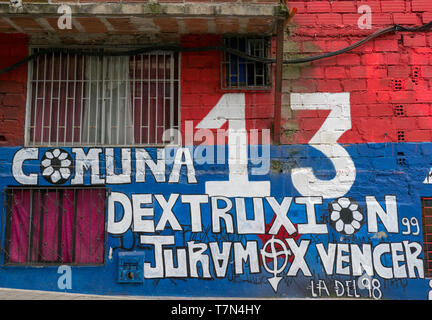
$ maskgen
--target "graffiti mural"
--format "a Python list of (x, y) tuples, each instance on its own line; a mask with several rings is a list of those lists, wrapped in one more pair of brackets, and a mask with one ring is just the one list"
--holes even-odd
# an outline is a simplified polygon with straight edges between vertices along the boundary
[[(6, 286), (30, 287), (36, 283), (25, 280), (37, 276), (48, 280), (37, 284), (40, 289), (95, 293), (124, 293), (140, 295), (173, 295), (226, 296), (226, 292), (238, 297), (347, 297), (376, 299), (405, 297), (428, 299), (431, 290), (425, 271), (425, 254), (423, 250), (421, 196), (431, 194), (427, 184), (428, 160), (415, 150), (432, 151), (432, 144), (387, 144), (339, 145), (337, 140), (350, 126), (349, 93), (337, 94), (292, 94), (293, 109), (329, 110), (329, 115), (308, 145), (290, 145), (280, 146), (250, 143), (244, 120), (244, 94), (228, 94), (223, 96), (213, 110), (196, 126), (195, 130), (218, 129), (227, 123), (226, 144), (170, 146), (158, 148), (115, 147), (3, 148), (1, 183), (16, 192), (2, 200), (7, 222), (2, 227), (4, 247), (10, 258), (2, 257), (6, 273), (0, 274), (0, 282)], [(65, 216), (68, 205), (65, 199), (73, 199), (70, 212), (87, 212), (86, 205), (66, 191), (85, 188), (103, 188), (108, 194), (99, 201), (89, 197), (86, 204), (96, 204), (105, 215), (103, 220), (94, 219), (84, 223), (102, 226), (102, 236), (89, 235), (90, 249), (92, 238), (99, 243), (102, 261), (94, 262), (90, 256), (99, 254), (80, 255), (82, 260), (77, 260), (77, 247), (85, 242), (81, 238), (72, 240), (71, 250), (75, 250), (69, 261), (62, 248), (68, 247), (64, 229), (57, 250), (57, 262), (41, 268), (32, 265), (50, 260), (41, 248), (38, 260), (32, 260), (31, 251), (37, 246), (30, 234), (37, 232), (28, 226), (22, 234), (31, 245), (25, 255), (12, 252), (18, 242), (12, 213), (19, 214), (13, 203), (27, 198), (18, 194), (31, 190), (28, 197), (34, 200), (37, 192), (48, 194), (53, 190), (63, 190), (55, 202), (63, 216), (54, 221), (65, 229), (68, 225)], [(401, 150), (416, 164), (415, 169), (400, 166), (396, 156)], [(37, 206), (49, 206), (42, 194)], [(32, 220), (37, 221), (37, 210), (32, 207)], [(40, 226), (52, 226), (41, 219)], [(23, 218), (19, 226), (27, 225)], [(201, 137), (208, 133), (200, 131)]]

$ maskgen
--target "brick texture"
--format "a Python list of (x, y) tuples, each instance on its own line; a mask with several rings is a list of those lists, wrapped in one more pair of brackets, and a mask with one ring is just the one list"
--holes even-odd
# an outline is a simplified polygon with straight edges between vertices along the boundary
[[(336, 92), (350, 92), (351, 102), (351, 120), (352, 128), (339, 139), (339, 143), (386, 142), (397, 141), (397, 131), (406, 130), (406, 141), (423, 141), (432, 137), (432, 113), (430, 109), (432, 101), (432, 35), (426, 32), (400, 32), (380, 37), (348, 53), (305, 64), (283, 66), (283, 94), (282, 143), (307, 143), (328, 115), (324, 112), (291, 112), (289, 102), (289, 93)], [(353, 1), (349, 0), (333, 1), (304, 1), (290, 0), (289, 8), (297, 7), (298, 12), (287, 28), (289, 32), (285, 39), (285, 58), (314, 55), (341, 49), (380, 29), (388, 27), (396, 23), (412, 26), (431, 21), (431, 0), (393, 1), (383, 0)], [(217, 103), (224, 91), (220, 89), (220, 52), (189, 52), (182, 54), (181, 79), (182, 122), (188, 120), (199, 121)], [(21, 67), (0, 77), (0, 97), (1, 111), (0, 144), (23, 144), (26, 85), (26, 66)], [(155, 27), (168, 33), (191, 32), (196, 34), (182, 37), (182, 44), (187, 47), (219, 45), (219, 36), (204, 34), (210, 23), (205, 19), (185, 17), (181, 21), (161, 16), (151, 19)], [(247, 128), (273, 128), (273, 94), (271, 90), (264, 92), (247, 92)], [(27, 55), (27, 40), (24, 36), (1, 34), (0, 65), (4, 67)], [(241, 25), (238, 20), (230, 18), (217, 19), (210, 24), (219, 35), (235, 30), (259, 32), (268, 26), (269, 21), (265, 19), (251, 18)], [(88, 32), (107, 32), (107, 26), (99, 20), (88, 18), (79, 18), (75, 21)], [(362, 14), (357, 12), (360, 5), (369, 5), (372, 11), (371, 29), (359, 29), (358, 21)], [(43, 27), (33, 19), (15, 17), (10, 20), (22, 30), (38, 30)], [(130, 21), (107, 18), (115, 33), (124, 34), (137, 26), (131, 26)], [(394, 104), (403, 105), (405, 113), (394, 117)], [(9, 32), (12, 26), (2, 19), (0, 23), (0, 31)], [(243, 2), (259, 2), (253, 0)]]
[[(19, 67), (7, 73), (0, 75), (0, 146), (15, 145), (22, 145), (24, 142), (24, 126), (26, 103), (26, 94), (27, 72), (26, 64)], [(17, 62), (27, 56), (28, 50), (28, 40), (25, 36), (17, 34), (0, 34), (0, 69), (7, 67)]]
[[(351, 100), (351, 117), (352, 128), (339, 139), (338, 143), (397, 142), (397, 131), (406, 131), (405, 141), (430, 141), (432, 134), (432, 114), (430, 110), (432, 99), (432, 51), (431, 47), (432, 39), (428, 32), (412, 33), (405, 32), (382, 36), (348, 53), (298, 66), (294, 74), (287, 66), (283, 89), (285, 96), (282, 109), (289, 109), (289, 93), (294, 92), (350, 92)], [(289, 27), (290, 33), (285, 40), (285, 48), (297, 48), (295, 55), (308, 56), (338, 50), (351, 44), (380, 29), (388, 27), (396, 23), (408, 26), (420, 25), (432, 21), (432, 2), (428, 0), (419, 0), (405, 1), (401, 0), (345, 1), (303, 1), (291, 0), (288, 6), (300, 8)], [(307, 143), (319, 127), (320, 120), (324, 121), (327, 114), (312, 113), (308, 111), (286, 113), (282, 120), (282, 143)], [(368, 5), (371, 9), (371, 29), (361, 29), (358, 25), (359, 18), (363, 15), (356, 10), (362, 5)], [(404, 113), (395, 117), (394, 109), (395, 104), (402, 105)], [(311, 115), (318, 118), (311, 121)]]
[[(181, 67), (182, 73), (181, 82), (182, 94), (181, 98), (182, 114), (182, 135), (185, 136), (184, 128), (186, 127), (185, 121), (193, 121), (194, 127), (199, 123), (217, 103), (224, 93), (237, 92), (232, 90), (222, 90), (220, 84), (220, 62), (221, 56), (220, 52), (214, 51), (206, 52), (184, 52), (182, 55), (182, 62)], [(246, 95), (246, 125), (248, 129), (272, 128), (274, 94), (272, 90), (266, 91), (248, 91)], [(196, 35), (183, 36), (182, 45), (187, 47), (214, 46), (218, 45), (220, 40), (220, 36)]]

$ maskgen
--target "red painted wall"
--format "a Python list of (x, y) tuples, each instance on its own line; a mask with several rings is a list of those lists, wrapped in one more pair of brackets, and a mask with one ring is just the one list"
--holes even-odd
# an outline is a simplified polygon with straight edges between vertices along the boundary
[[(221, 85), (220, 74), (221, 52), (217, 51), (209, 51), (205, 52), (188, 52), (182, 53), (181, 70), (181, 94), (182, 136), (185, 137), (185, 121), (193, 121), (194, 127), (200, 122), (217, 103), (224, 93), (236, 93), (241, 92), (245, 93), (246, 105), (246, 126), (247, 130), (256, 129), (271, 129), (273, 124), (274, 98), (274, 85), (272, 90), (261, 90), (257, 91), (245, 90), (241, 91), (235, 90), (222, 90)], [(182, 37), (182, 46), (187, 47), (193, 47), (216, 46), (220, 45), (220, 36), (196, 35)], [(228, 128), (226, 124), (221, 128)]]
[[(404, 132), (405, 141), (432, 141), (432, 32), (400, 32), (380, 37), (349, 53), (299, 66), (289, 67), (284, 80), (284, 103), (289, 106), (289, 92), (350, 92), (351, 100), (352, 129), (339, 138), (339, 143), (398, 142), (398, 132)], [(289, 7), (299, 9), (292, 22), (286, 44), (288, 58), (295, 55), (308, 56), (334, 51), (345, 47), (378, 30), (397, 24), (412, 27), (432, 21), (432, 2), (427, 0), (311, 1), (290, 0)], [(292, 116), (283, 118), (283, 128), (295, 128), (295, 133), (282, 135), (282, 143), (307, 143), (324, 121), (327, 112), (300, 111)], [(362, 14), (358, 12), (358, 8), (365, 4), (371, 7), (372, 29), (359, 29), (358, 21)]]
[[(24, 141), (24, 129), (26, 101), (27, 67), (24, 65), (16, 69), (7, 73), (0, 75), (0, 146), (11, 145), (23, 145)], [(26, 36), (17, 34), (0, 34), (0, 69), (7, 67), (28, 56), (28, 41)]]
[[(224, 93), (240, 91), (221, 90), (220, 83), (220, 67), (221, 53), (217, 51), (209, 51), (207, 52), (188, 52), (182, 54), (181, 65), (181, 104), (182, 134), (184, 138), (185, 121), (189, 120), (193, 121), (194, 126), (215, 106)], [(24, 130), (27, 75), (27, 67), (24, 65), (0, 76), (0, 145), (24, 145)], [(248, 129), (263, 128), (272, 128), (273, 106), (274, 93), (272, 89), (264, 91), (246, 91), (246, 124)], [(15, 63), (28, 55), (28, 49), (27, 38), (23, 35), (0, 34), (0, 68), (7, 67)], [(219, 36), (195, 35), (183, 37), (182, 45), (186, 47), (217, 46), (220, 40)]]
[[(432, 32), (410, 33), (406, 31), (380, 37), (349, 53), (301, 65), (284, 65), (282, 125), (281, 143), (307, 143), (325, 120), (328, 112), (306, 111), (289, 111), (289, 93), (294, 92), (351, 92), (351, 106), (352, 128), (339, 139), (340, 143), (416, 141), (432, 141)], [(297, 7), (298, 11), (288, 28), (285, 41), (284, 58), (315, 55), (343, 48), (378, 30), (397, 23), (407, 26), (416, 26), (432, 21), (432, 2), (424, 0), (317, 1), (306, 1), (290, 0), (289, 8)], [(186, 120), (192, 120), (195, 125), (214, 107), (223, 94), (232, 91), (220, 90), (220, 51), (182, 53), (181, 66), (181, 100), (182, 130)], [(24, 124), (27, 74), (25, 65), (0, 77), (0, 145), (22, 145), (24, 141)], [(273, 125), (274, 95), (273, 90), (262, 92), (244, 91), (246, 96), (246, 121), (248, 129), (271, 129)], [(0, 68), (8, 66), (28, 55), (27, 38), (23, 35), (0, 34)], [(182, 44), (189, 47), (219, 45), (219, 36), (211, 35), (183, 36)], [(359, 29), (357, 22), (362, 15), (356, 11), (363, 4), (370, 5), (372, 12), (372, 29)], [(405, 140), (398, 140), (398, 136), (402, 132)]]

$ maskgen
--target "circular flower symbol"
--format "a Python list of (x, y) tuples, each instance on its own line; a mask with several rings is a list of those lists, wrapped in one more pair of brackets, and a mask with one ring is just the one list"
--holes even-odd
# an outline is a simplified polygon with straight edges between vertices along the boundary
[(357, 232), (360, 228), (362, 224), (364, 218), (360, 207), (356, 201), (350, 198), (343, 197), (334, 201), (329, 205), (330, 219), (330, 225), (338, 232), (347, 235), (351, 235)]
[(66, 182), (69, 178), (71, 176), (72, 158), (68, 152), (62, 149), (57, 148), (55, 149), (51, 149), (45, 152), (41, 162), (41, 172), (43, 177), (49, 182), (55, 184), (62, 184)]

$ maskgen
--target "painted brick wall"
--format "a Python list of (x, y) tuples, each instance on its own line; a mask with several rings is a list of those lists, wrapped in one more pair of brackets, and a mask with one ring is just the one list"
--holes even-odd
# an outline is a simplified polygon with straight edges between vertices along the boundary
[[(336, 142), (343, 143), (349, 157), (335, 147), (328, 159), (307, 145), (272, 146), (270, 152), (271, 172), (263, 177), (251, 177), (250, 182), (268, 182), (272, 198), (294, 200), (289, 216), (296, 228), (300, 224), (309, 228), (297, 234), (300, 238), (296, 255), (301, 259), (300, 247), (312, 247), (305, 259), (312, 270), (312, 276), (307, 276), (304, 270), (295, 270), (296, 274), (276, 271), (273, 275), (262, 268), (259, 275), (252, 277), (250, 265), (243, 278), (229, 276), (204, 282), (185, 268), (188, 279), (157, 279), (151, 274), (143, 285), (124, 286), (116, 281), (118, 252), (144, 249), (134, 240), (140, 231), (130, 228), (123, 234), (110, 232), (106, 245), (106, 264), (98, 269), (73, 267), (74, 292), (111, 293), (128, 293), (142, 295), (223, 296), (282, 297), (311, 297), (311, 284), (322, 277), (329, 282), (338, 279), (359, 279), (350, 266), (342, 267), (349, 257), (347, 248), (362, 244), (372, 249), (388, 247), (387, 257), (395, 260), (397, 248), (410, 242), (416, 250), (414, 261), (421, 262), (421, 196), (431, 197), (430, 184), (424, 181), (430, 167), (431, 144), (384, 143), (398, 141), (409, 141), (429, 142), (431, 137), (431, 35), (427, 33), (400, 33), (380, 38), (350, 53), (308, 64), (284, 67), (283, 144), (307, 144), (329, 115), (327, 111), (291, 111), (290, 106), (290, 93), (350, 92), (352, 128)], [(386, 1), (365, 1), (372, 9), (373, 30), (362, 30), (357, 27), (359, 1), (291, 1), (290, 5), (299, 9), (285, 41), (285, 58), (311, 55), (340, 49), (377, 30), (393, 24), (418, 25), (428, 21), (429, 1)], [(181, 82), (182, 129), (188, 119), (195, 125), (211, 110), (226, 91), (220, 89), (220, 52), (182, 53)], [(159, 183), (149, 176), (144, 184), (116, 182), (112, 191), (132, 198), (138, 194), (163, 194), (166, 199), (180, 195), (208, 194), (206, 182), (229, 182), (231, 186), (244, 186), (244, 180), (231, 179), (229, 166), (218, 167), (206, 163), (197, 167), (198, 183), (187, 183), (184, 173), (179, 183)], [(26, 70), (24, 66), (0, 77), (0, 142), (4, 145), (23, 145)], [(418, 275), (396, 275), (396, 270), (391, 276), (379, 274), (378, 283), (385, 299), (424, 299), (431, 296), (429, 280), (424, 278), (420, 263)], [(9, 268), (0, 274), (0, 282), (3, 287), (33, 288), (51, 290), (60, 290), (56, 268)], [(339, 197), (354, 198), (362, 208), (367, 208), (367, 224), (353, 239), (330, 225), (332, 210), (330, 206)], [(274, 91), (245, 92), (247, 128), (272, 128)], [(0, 67), (5, 67), (27, 55), (27, 38), (19, 35), (0, 35)], [(10, 165), (22, 149), (17, 147), (2, 150), (0, 182), (1, 186), (23, 184), (20, 173), (12, 179)], [(199, 240), (203, 245), (211, 239), (232, 239), (217, 231), (192, 233), (175, 231), (177, 250), (189, 240)], [(42, 160), (49, 148), (39, 148), (37, 159), (30, 157), (25, 170), (41, 177), (37, 185), (54, 185), (40, 175)], [(335, 272), (325, 272), (316, 250), (318, 244), (339, 250), (329, 261), (337, 267)], [(191, 35), (182, 38), (183, 46), (203, 46), (218, 44), (218, 36)], [(398, 200), (385, 206), (386, 214), (392, 217), (391, 229), (371, 220), (369, 215), (382, 217), (377, 208), (394, 195)], [(312, 197), (323, 204), (311, 213), (317, 217), (312, 224), (302, 201), (312, 194), (302, 186), (314, 186)], [(255, 241), (264, 251), (271, 235), (267, 232), (241, 234), (242, 239)], [(183, 226), (189, 226), (191, 214), (179, 205), (173, 207)], [(407, 225), (400, 221), (407, 217), (416, 219), (418, 233), (405, 232)], [(294, 176), (293, 169), (317, 168), (319, 181), (310, 179), (306, 170)], [(211, 224), (211, 209), (208, 205), (203, 218), (205, 231)], [(276, 289), (269, 281), (279, 275), (286, 277)], [(110, 168), (123, 166), (120, 148), (116, 148), (116, 164)], [(265, 220), (271, 224), (276, 222), (273, 210), (267, 210)], [(161, 256), (145, 253), (148, 266)], [(104, 149), (105, 159), (99, 163), (107, 173), (107, 161), (111, 156)], [(382, 251), (371, 270), (383, 269), (381, 262)], [(328, 231), (315, 235), (316, 225), (328, 227)], [(94, 170), (87, 172), (85, 185), (90, 185)], [(157, 236), (174, 234), (169, 229), (167, 233), (148, 233)], [(354, 164), (339, 161), (351, 157)], [(407, 258), (414, 252), (407, 246)], [(71, 148), (66, 148), (66, 153), (73, 154)], [(74, 186), (69, 180), (64, 186)], [(168, 227), (172, 220), (163, 222)], [(285, 213), (288, 219), (289, 203)], [(156, 292), (154, 283), (160, 284)], [(155, 148), (148, 148), (155, 155)]]
[[(145, 3), (152, 2), (147, 0), (23, 0), (23, 2), (42, 3), (138, 3), (140, 2)], [(215, 3), (234, 2), (238, 2), (235, 0), (159, 0), (155, 2), (166, 3), (196, 3), (200, 2), (205, 3)], [(260, 3), (278, 3), (278, 0), (243, 0), (239, 2), (255, 3), (253, 2)], [(1, 2), (10, 2), (8, 1), (0, 1)]]
[[(322, 124), (328, 112), (304, 111), (291, 112), (289, 105), (290, 92), (350, 92), (351, 102), (352, 129), (339, 138), (339, 143), (388, 142), (407, 141), (431, 141), (432, 119), (431, 107), (432, 99), (432, 33), (407, 33), (387, 34), (368, 43), (352, 52), (302, 65), (285, 65), (283, 74), (282, 143), (307, 143)], [(415, 26), (430, 22), (432, 18), (432, 2), (424, 0), (415, 0), (393, 1), (388, 0), (356, 1), (303, 1), (291, 0), (288, 5), (298, 9), (285, 40), (284, 52), (285, 58), (314, 55), (337, 50), (345, 47), (380, 29), (396, 24), (407, 26)], [(358, 8), (365, 4), (371, 7), (372, 29), (359, 29), (358, 21), (362, 14), (358, 12)]]
[[(221, 53), (217, 51), (209, 51), (207, 52), (186, 52), (182, 54), (181, 77), (181, 94), (182, 134), (185, 138), (186, 121), (191, 121), (194, 127), (203, 119), (218, 102), (225, 93), (245, 92), (246, 106), (245, 114), (246, 126), (247, 130), (256, 129), (272, 129), (273, 119), (274, 93), (273, 89), (269, 90), (260, 90), (256, 91), (250, 90), (245, 91), (229, 90), (221, 90), (220, 71)], [(220, 42), (220, 36), (205, 36), (194, 35), (182, 37), (182, 47), (218, 46)], [(221, 128), (226, 129), (227, 123)]]
[[(217, 103), (224, 93), (236, 92), (232, 90), (221, 90), (220, 83), (220, 63), (221, 55), (219, 51), (209, 51), (207, 52), (187, 52), (182, 54), (181, 77), (181, 104), (182, 134), (185, 138), (185, 121), (191, 121), (195, 127)], [(26, 101), (27, 67), (24, 65), (0, 76), (0, 145), (4, 146), (11, 145), (24, 145), (24, 130)], [(254, 129), (271, 128), (273, 121), (273, 103), (274, 93), (272, 89), (264, 91), (249, 91), (246, 96), (246, 124), (248, 129)], [(0, 68), (7, 67), (26, 57), (28, 53), (27, 39), (24, 35), (16, 34), (0, 34)], [(219, 45), (220, 38), (216, 35), (211, 36), (205, 35), (192, 35), (182, 37), (182, 45), (186, 47), (215, 46)]]
[[(308, 142), (325, 120), (328, 112), (298, 111), (293, 112), (290, 107), (289, 95), (293, 92), (350, 92), (351, 102), (352, 128), (340, 138), (339, 143), (386, 142), (410, 141), (429, 141), (432, 137), (432, 115), (431, 111), (432, 93), (432, 33), (398, 33), (381, 37), (349, 53), (303, 65), (285, 65), (283, 79), (282, 135), (281, 142), (291, 144)], [(291, 8), (296, 7), (298, 12), (289, 26), (284, 45), (284, 58), (313, 55), (340, 49), (359, 40), (373, 32), (396, 23), (411, 26), (429, 22), (432, 18), (432, 12), (429, 1), (416, 0), (395, 2), (387, 0), (361, 1), (293, 1), (288, 4)], [(216, 52), (184, 53), (182, 61), (182, 121), (202, 119), (223, 93), (220, 89), (219, 70), (220, 54)], [(23, 143), (23, 132), (25, 100), (26, 69), (24, 66), (0, 77), (1, 113), (0, 144), (5, 145), (18, 145)], [(249, 128), (271, 128), (273, 113), (273, 93), (247, 93), (248, 105), (253, 106), (247, 109), (247, 124)], [(0, 66), (7, 66), (27, 55), (26, 37), (2, 34)], [(362, 4), (368, 4), (372, 10), (372, 30), (360, 29), (356, 23), (361, 16), (357, 11)], [(182, 40), (185, 45), (195, 46), (217, 44), (218, 36), (187, 36)]]
[[(0, 146), (9, 145), (23, 145), (24, 141), (24, 128), (26, 97), (27, 71), (26, 64), (10, 72), (0, 75)], [(13, 34), (0, 34), (0, 68), (5, 68), (15, 63), (28, 55), (27, 37), (23, 35)]]

